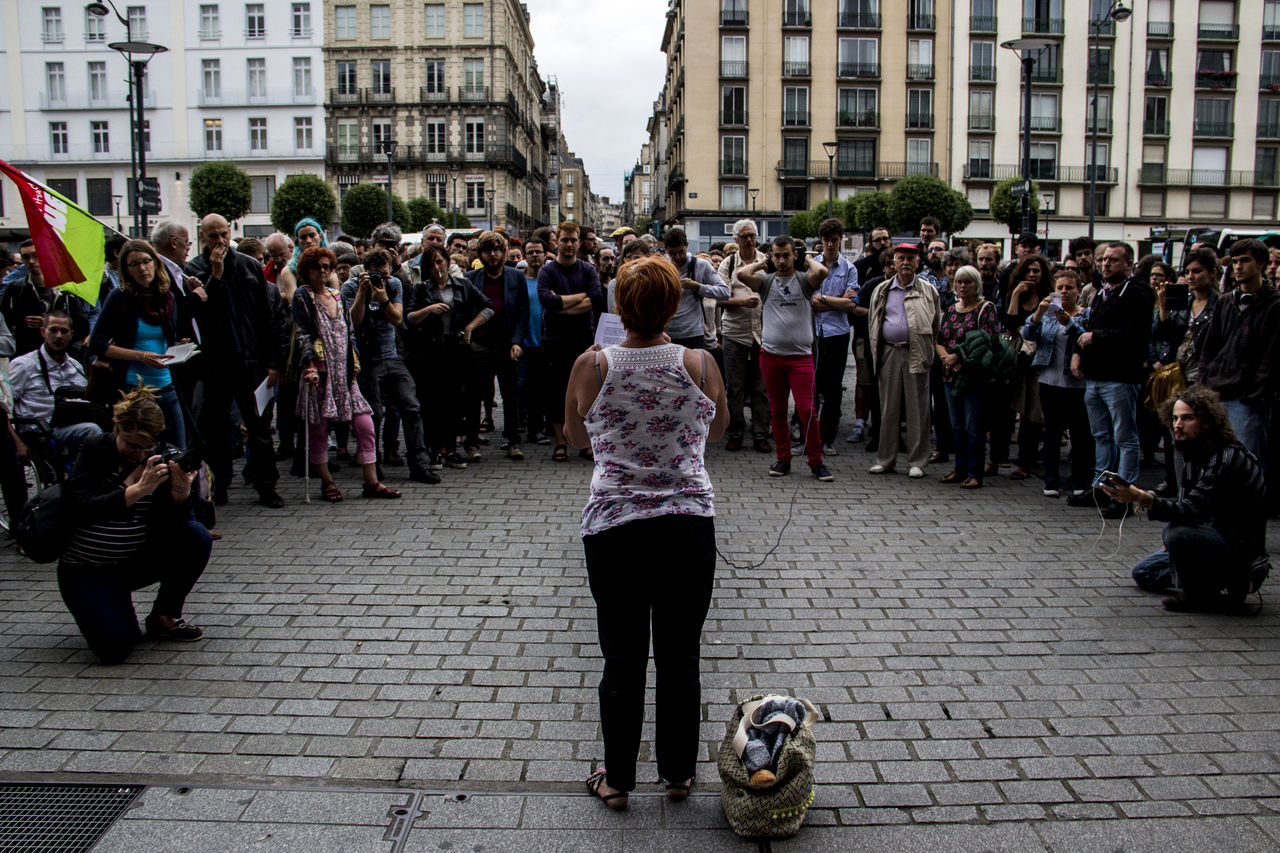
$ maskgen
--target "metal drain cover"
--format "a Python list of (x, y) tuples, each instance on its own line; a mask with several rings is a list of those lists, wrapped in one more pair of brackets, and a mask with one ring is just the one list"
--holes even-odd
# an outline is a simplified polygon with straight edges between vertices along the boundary
[(0, 784), (0, 851), (40, 851), (44, 853), (70, 853), (74, 851), (87, 851), (98, 841), (145, 788), (140, 785)]

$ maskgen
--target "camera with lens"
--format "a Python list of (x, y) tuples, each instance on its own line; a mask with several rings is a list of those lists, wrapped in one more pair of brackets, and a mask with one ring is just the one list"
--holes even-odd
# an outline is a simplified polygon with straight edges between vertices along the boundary
[(183, 471), (189, 473), (198, 470), (202, 463), (201, 455), (194, 449), (183, 450), (170, 445), (166, 445), (157, 452), (160, 457), (160, 464), (166, 465), (170, 462), (176, 462)]

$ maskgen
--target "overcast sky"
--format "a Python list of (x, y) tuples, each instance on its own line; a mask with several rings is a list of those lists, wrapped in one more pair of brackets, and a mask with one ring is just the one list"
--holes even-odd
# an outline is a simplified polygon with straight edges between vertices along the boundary
[(544, 78), (557, 77), (561, 92), (563, 132), (571, 149), (584, 160), (593, 192), (620, 203), (623, 193), (623, 172), (633, 167), (647, 138), (646, 123), (662, 85), (666, 64), (660, 45), (668, 0), (633, 0), (627, 4), (600, 0), (527, 0), (539, 71)]

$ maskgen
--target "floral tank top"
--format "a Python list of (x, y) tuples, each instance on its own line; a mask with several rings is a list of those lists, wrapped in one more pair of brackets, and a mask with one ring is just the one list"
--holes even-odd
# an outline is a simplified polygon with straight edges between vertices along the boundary
[(684, 346), (667, 344), (648, 348), (609, 347), (603, 351), (608, 364), (607, 375), (601, 376), (601, 388), (584, 421), (596, 460), (589, 499), (583, 511), (581, 532), (584, 537), (632, 521), (670, 514), (714, 517), (713, 488), (704, 464), (705, 441), (717, 407), (696, 384), (684, 366)]

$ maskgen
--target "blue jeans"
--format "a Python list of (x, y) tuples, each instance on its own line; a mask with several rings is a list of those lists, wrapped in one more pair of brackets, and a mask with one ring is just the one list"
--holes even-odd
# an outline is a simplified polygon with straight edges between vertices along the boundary
[(955, 472), (963, 476), (976, 478), (981, 481), (984, 473), (985, 443), (981, 409), (982, 394), (980, 390), (966, 391), (958, 396), (952, 393), (954, 382), (944, 382), (944, 395), (948, 406), (952, 431), (954, 436)]
[(1264, 474), (1267, 458), (1271, 409), (1267, 407), (1257, 407), (1240, 400), (1223, 401), (1231, 425), (1239, 440), (1257, 459)]
[(1091, 429), (1095, 442), (1094, 486), (1104, 470), (1113, 471), (1129, 482), (1136, 483), (1139, 476), (1140, 447), (1137, 414), (1141, 385), (1088, 380), (1086, 384), (1085, 401)]

